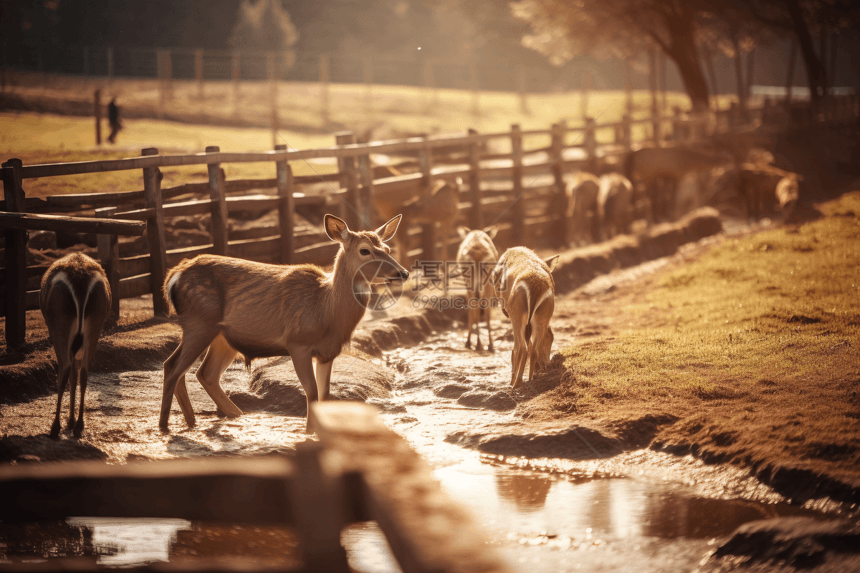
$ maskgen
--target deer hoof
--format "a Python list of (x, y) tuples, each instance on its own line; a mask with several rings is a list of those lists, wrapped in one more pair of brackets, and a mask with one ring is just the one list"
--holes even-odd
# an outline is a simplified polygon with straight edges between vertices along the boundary
[(51, 427), (50, 436), (51, 439), (58, 439), (60, 431), (60, 424), (58, 420), (55, 420)]
[(84, 425), (82, 419), (78, 420), (77, 424), (74, 426), (73, 435), (76, 439), (80, 439), (82, 435)]

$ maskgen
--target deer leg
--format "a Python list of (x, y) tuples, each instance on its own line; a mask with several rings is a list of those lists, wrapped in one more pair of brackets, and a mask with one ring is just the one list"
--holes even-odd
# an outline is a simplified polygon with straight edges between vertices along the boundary
[(229, 417), (240, 417), (243, 413), (224, 392), (220, 386), (220, 379), (224, 372), (234, 360), (238, 352), (230, 346), (223, 335), (219, 334), (211, 343), (202, 364), (196, 373), (197, 379), (216, 404), (219, 410)]
[(527, 342), (525, 338), (524, 328), (519, 328), (519, 325), (514, 325), (514, 348), (512, 352), (512, 388), (515, 389), (522, 383), (523, 375), (528, 354)]
[(333, 364), (333, 360), (324, 363), (317, 360), (315, 363), (315, 375), (318, 392), (318, 397), (320, 401), (328, 400), (330, 395), (330, 380)]
[(73, 434), (75, 438), (80, 438), (82, 434), (84, 426), (84, 408), (85, 396), (88, 380), (88, 371), (86, 367), (81, 369), (79, 378), (80, 388), (80, 402), (78, 418), (73, 430)]
[(194, 362), (206, 349), (218, 333), (216, 329), (198, 329), (188, 328), (183, 330), (183, 336), (179, 345), (172, 355), (168, 358), (164, 365), (164, 380), (162, 402), (160, 414), (159, 425), (162, 431), (167, 431), (171, 405), (176, 387), (179, 379), (183, 378)]
[(60, 423), (60, 416), (64, 391), (72, 368), (71, 364), (69, 364), (60, 366), (60, 372), (58, 378), (58, 397), (55, 418), (51, 428), (50, 435), (51, 438), (56, 439), (59, 435), (61, 426)]
[[(491, 310), (489, 306), (486, 310), (486, 320), (488, 335), (488, 343), (487, 347), (490, 353), (494, 352), (493, 340), (491, 326)], [(489, 305), (489, 299), (488, 302)]]
[(79, 362), (74, 359), (72, 361), (72, 366), (69, 379), (69, 396), (70, 400), (69, 409), (70, 407), (67, 429), (71, 429), (74, 427), (76, 418), (75, 417), (76, 391), (78, 379), (78, 374), (80, 366)]
[(309, 420), (309, 412), (311, 404), (318, 400), (318, 394), (312, 359), (311, 351), (309, 347), (301, 346), (290, 346), (288, 349), (290, 355), (298, 378), (305, 392), (306, 396), (308, 412), (308, 423), (306, 427), (306, 432), (311, 434)]

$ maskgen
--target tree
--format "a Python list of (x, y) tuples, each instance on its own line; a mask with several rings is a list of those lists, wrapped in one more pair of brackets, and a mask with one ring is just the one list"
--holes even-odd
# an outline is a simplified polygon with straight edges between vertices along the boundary
[(238, 18), (227, 43), (232, 49), (275, 51), (282, 51), (295, 44), (298, 38), (298, 34), (287, 12), (279, 0), (258, 0), (254, 3), (250, 0), (243, 0), (238, 13)]
[[(828, 33), (854, 25), (858, 22), (858, 11), (851, 0), (720, 0), (735, 11), (766, 26), (778, 34), (792, 36), (796, 39), (806, 69), (811, 98), (815, 103), (826, 95), (828, 86), (826, 51)], [(816, 53), (814, 36), (817, 31), (820, 41), (820, 49)]]
[(655, 45), (676, 64), (695, 111), (708, 110), (709, 91), (700, 62), (698, 40), (698, 17), (707, 11), (708, 2), (704, 0), (679, 1), (671, 0), (582, 0), (572, 3), (561, 0), (520, 0), (511, 4), (513, 15), (530, 23), (533, 33), (523, 37), (523, 44), (549, 56), (552, 61), (559, 63), (583, 53), (610, 53), (623, 57), (629, 57)]

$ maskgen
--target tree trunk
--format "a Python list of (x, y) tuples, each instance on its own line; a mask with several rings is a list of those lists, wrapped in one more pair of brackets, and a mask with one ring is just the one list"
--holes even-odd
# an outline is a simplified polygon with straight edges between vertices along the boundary
[(693, 112), (705, 112), (709, 110), (709, 91), (694, 38), (693, 21), (692, 17), (677, 18), (668, 25), (672, 39), (670, 48), (666, 55), (674, 61), (681, 76), (686, 91), (691, 100)]
[(786, 101), (790, 102), (792, 95), (792, 90), (794, 82), (794, 71), (796, 66), (797, 44), (797, 40), (792, 40), (790, 52), (786, 85)]
[[(715, 98), (719, 93), (713, 59), (714, 57), (709, 47), (705, 45), (703, 48), (704, 52), (703, 54), (710, 81), (710, 89)], [(717, 99), (715, 102), (714, 108), (719, 110), (719, 102)]]
[(741, 51), (740, 45), (736, 34), (732, 33), (731, 39), (733, 44), (734, 52), (734, 59), (736, 79), (736, 90), (738, 98), (738, 102), (741, 118), (745, 121), (747, 118), (747, 94), (746, 85), (744, 78)]
[(823, 64), (816, 53), (811, 32), (807, 24), (802, 10), (799, 5), (793, 2), (787, 2), (786, 7), (793, 23), (793, 28), (799, 44), (807, 75), (811, 100), (816, 105), (825, 94), (826, 86), (826, 72)]

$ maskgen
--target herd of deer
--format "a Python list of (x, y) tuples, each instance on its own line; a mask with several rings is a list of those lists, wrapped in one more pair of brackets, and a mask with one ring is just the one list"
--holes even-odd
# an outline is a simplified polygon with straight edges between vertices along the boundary
[[(374, 231), (351, 231), (343, 220), (330, 214), (323, 217), (326, 236), (340, 244), (331, 273), (311, 264), (275, 265), (216, 255), (202, 255), (183, 261), (168, 272), (163, 289), (182, 330), (181, 343), (164, 364), (164, 380), (159, 425), (166, 432), (174, 394), (188, 426), (195, 425), (195, 417), (185, 384), (185, 375), (198, 358), (204, 357), (195, 377), (225, 415), (240, 416), (242, 412), (220, 388), (220, 377), (240, 353), (248, 366), (254, 358), (290, 356), (308, 403), (328, 399), (332, 365), (364, 315), (374, 284), (406, 280), (410, 273), (393, 258), (388, 243), (397, 233), (403, 214), (398, 214)], [(477, 302), (495, 296), (503, 301), (502, 311), (512, 322), (514, 345), (511, 357), (513, 390), (522, 383), (527, 360), (530, 379), (548, 364), (554, 336), (549, 324), (554, 311), (555, 285), (552, 274), (559, 255), (543, 260), (527, 247), (512, 247), (500, 256), (493, 242), (497, 229), (474, 230), (458, 227), (462, 240), (457, 255), (457, 263), (493, 267), (489, 281), (478, 281), (469, 296)], [(40, 306), (58, 362), (58, 400), (50, 437), (58, 437), (64, 388), (69, 384), (70, 408), (68, 427), (80, 438), (84, 424), (84, 404), (89, 365), (112, 303), (108, 280), (100, 264), (82, 253), (72, 253), (54, 262), (42, 278)], [(575, 239), (600, 240), (628, 230), (634, 213), (634, 188), (629, 178), (616, 172), (599, 176), (582, 172), (573, 176), (568, 187), (568, 212)], [(666, 155), (657, 149), (627, 156), (625, 170), (647, 187), (663, 178), (678, 182), (684, 172), (715, 167), (715, 159), (685, 151)], [(749, 181), (756, 174), (773, 183), (782, 206), (796, 204), (798, 176), (766, 166), (751, 165), (742, 172)], [(472, 330), (477, 334), (475, 350), (481, 350), (480, 322), (487, 323), (488, 349), (494, 351), (489, 308), (469, 305), (466, 347), (471, 347)], [(437, 209), (451, 206), (451, 217), (436, 216), (433, 221), (451, 225), (456, 219), (457, 185), (439, 184), (429, 196)], [(403, 208), (420, 223), (422, 210), (418, 201)], [(379, 270), (370, 278), (359, 268), (373, 261)], [(652, 198), (651, 207), (655, 217), (665, 205)], [(80, 385), (80, 410), (75, 418), (75, 391)], [(765, 185), (757, 180), (747, 185)]]

